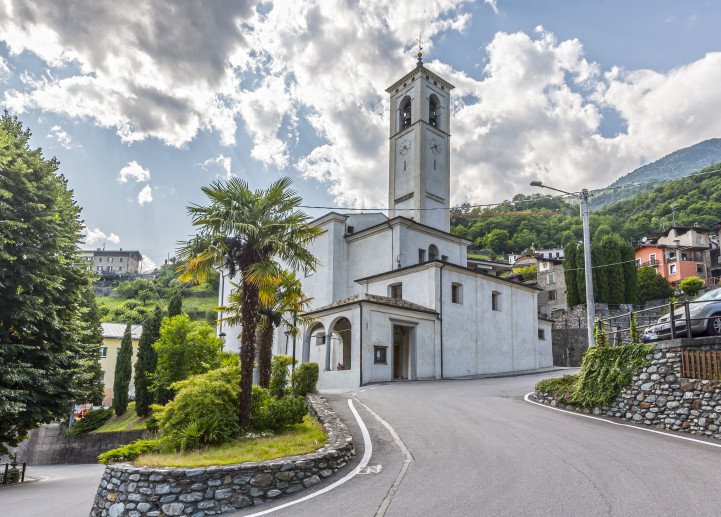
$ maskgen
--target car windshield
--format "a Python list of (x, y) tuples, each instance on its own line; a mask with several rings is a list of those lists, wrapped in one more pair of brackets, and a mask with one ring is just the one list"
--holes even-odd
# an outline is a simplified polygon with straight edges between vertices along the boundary
[(696, 301), (706, 301), (721, 300), (721, 288), (719, 288), (704, 294), (695, 300)]

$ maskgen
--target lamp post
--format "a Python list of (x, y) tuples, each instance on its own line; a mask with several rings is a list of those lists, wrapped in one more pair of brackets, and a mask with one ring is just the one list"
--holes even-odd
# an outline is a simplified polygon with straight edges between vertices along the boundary
[(583, 189), (579, 192), (573, 193), (545, 185), (540, 181), (532, 181), (529, 185), (538, 187), (545, 188), (577, 197), (580, 201), (580, 212), (583, 222), (584, 261), (586, 292), (588, 344), (589, 348), (594, 346), (593, 330), (595, 319), (595, 307), (593, 293), (590, 240), (590, 232), (588, 208), (588, 189)]

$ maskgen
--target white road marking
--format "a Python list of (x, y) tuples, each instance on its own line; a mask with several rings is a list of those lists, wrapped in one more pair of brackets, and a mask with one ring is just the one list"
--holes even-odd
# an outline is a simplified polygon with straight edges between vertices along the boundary
[(405, 457), (404, 463), (399, 473), (376, 514), (376, 517), (382, 517), (384, 516), (408, 469), (410, 464), (415, 460), (399, 436), (390, 424), (381, 417), (362, 402), (358, 401), (361, 406), (362, 406), (378, 420), (389, 432), (398, 446), (401, 450)]
[(332, 490), (343, 484), (356, 476), (358, 469), (365, 467), (368, 463), (372, 454), (372, 443), (370, 439), (369, 433), (364, 423), (355, 408), (351, 399), (348, 399), (348, 403), (353, 414), (356, 419), (361, 430), (364, 442), (364, 454), (360, 461), (357, 468), (353, 469), (345, 476), (339, 480), (328, 486), (304, 497), (267, 510), (251, 514), (245, 517), (254, 517), (269, 514), (278, 510), (286, 508), (305, 501), (309, 500)]
[(566, 410), (544, 404), (534, 401), (529, 398), (534, 392), (530, 392), (523, 398), (528, 402), (550, 409), (567, 413), (575, 416), (587, 418), (618, 426), (626, 427), (640, 431), (643, 431), (663, 435), (669, 437), (698, 443), (714, 447), (721, 447), (721, 444), (713, 443), (697, 439), (664, 432), (656, 430), (639, 427), (634, 425), (616, 422), (607, 419)]
[(367, 389), (363, 389), (359, 391), (362, 393), (366, 391), (366, 390)]

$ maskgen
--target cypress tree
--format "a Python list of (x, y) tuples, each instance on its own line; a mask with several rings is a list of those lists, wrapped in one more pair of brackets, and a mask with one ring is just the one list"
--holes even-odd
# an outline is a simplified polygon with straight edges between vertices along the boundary
[(563, 263), (565, 284), (566, 284), (566, 300), (569, 307), (573, 307), (581, 302), (578, 294), (577, 279), (576, 260), (577, 250), (577, 246), (576, 242), (572, 241), (565, 246)]
[(617, 234), (604, 236), (601, 242), (601, 246), (603, 250), (603, 256), (606, 264), (604, 268), (607, 285), (606, 299), (608, 304), (619, 304), (624, 303), (625, 299), (624, 270), (621, 254), (621, 248), (624, 242)]
[(586, 302), (586, 293), (585, 270), (585, 255), (583, 246), (581, 244), (576, 251), (576, 283), (579, 299), (579, 303), (582, 304)]
[(624, 299), (625, 303), (632, 304), (637, 303), (638, 295), (638, 285), (637, 276), (638, 270), (635, 259), (635, 251), (632, 245), (624, 241), (621, 247), (621, 259), (623, 263), (624, 284), (625, 294)]
[(136, 403), (135, 408), (136, 413), (139, 417), (150, 415), (150, 405), (154, 399), (154, 395), (151, 389), (151, 377), (155, 372), (157, 364), (157, 356), (152, 344), (160, 338), (160, 327), (162, 319), (162, 314), (160, 309), (156, 309), (152, 316), (146, 321), (143, 327), (139, 341), (138, 349), (138, 353), (135, 366), (135, 399)]
[(175, 291), (168, 305), (168, 317), (171, 318), (178, 316), (182, 313), (182, 295), (179, 290)]
[(592, 263), (592, 274), (594, 302), (599, 303), (608, 303), (608, 282), (605, 267), (598, 267), (598, 266), (607, 264), (604, 254), (604, 250), (599, 243), (592, 243), (591, 247)]
[(128, 402), (128, 393), (132, 371), (131, 367), (132, 357), (131, 323), (128, 323), (123, 337), (115, 368), (115, 375), (113, 389), (114, 396), (113, 399), (113, 408), (117, 416), (124, 414), (127, 408)]

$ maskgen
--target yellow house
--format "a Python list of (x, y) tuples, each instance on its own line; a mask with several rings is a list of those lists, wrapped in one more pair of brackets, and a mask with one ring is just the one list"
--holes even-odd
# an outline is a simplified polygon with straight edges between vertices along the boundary
[[(104, 395), (103, 404), (106, 406), (112, 406), (114, 377), (117, 358), (127, 323), (102, 323), (103, 343), (100, 349), (100, 364), (103, 372), (104, 390)], [(129, 393), (132, 398), (134, 395), (134, 368), (137, 357), (139, 340), (142, 330), (142, 325), (131, 325), (131, 336), (133, 351), (131, 362), (132, 366), (132, 376), (129, 388)]]

